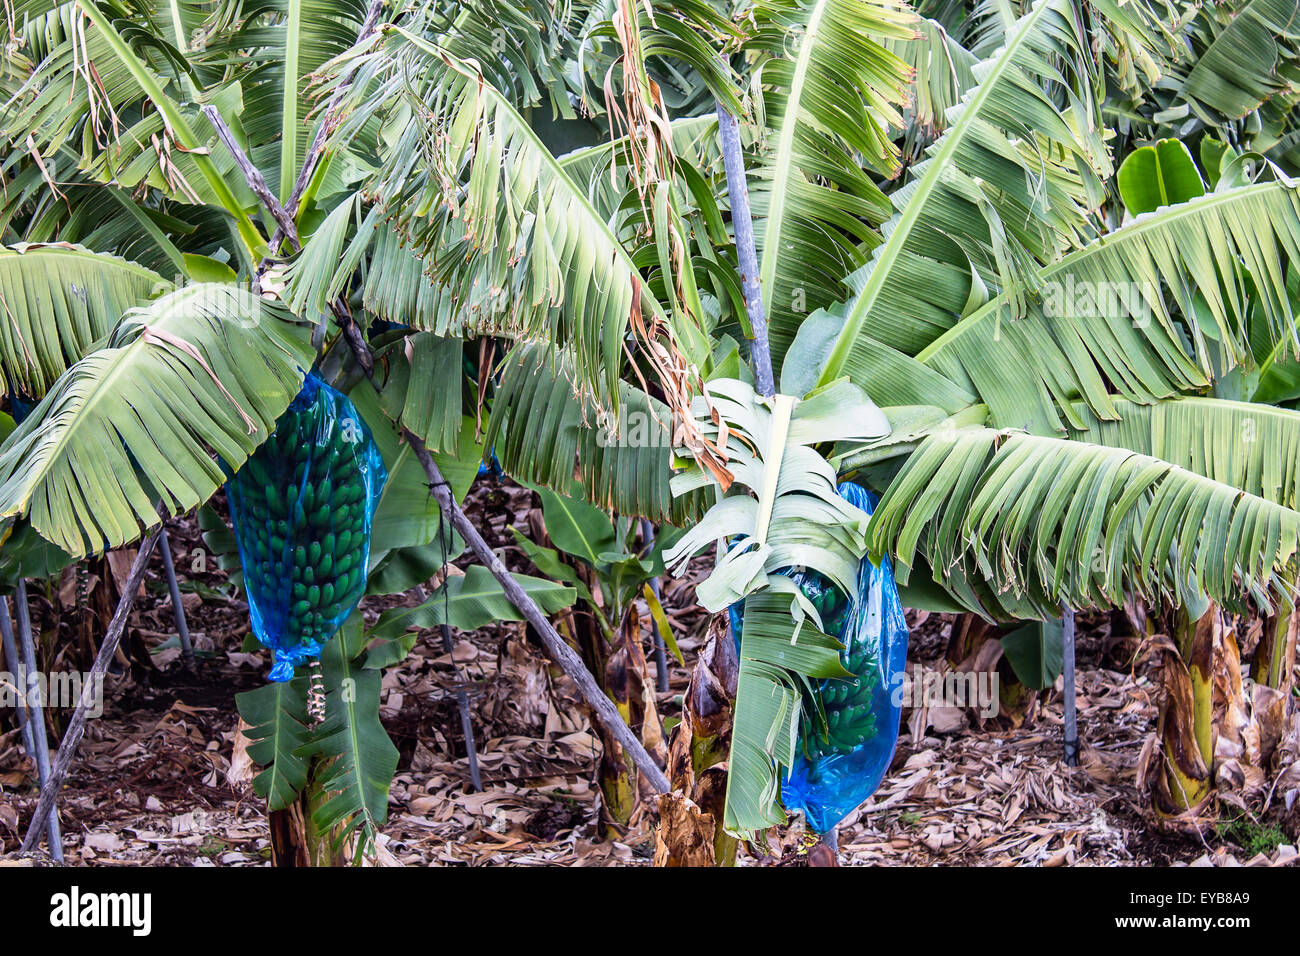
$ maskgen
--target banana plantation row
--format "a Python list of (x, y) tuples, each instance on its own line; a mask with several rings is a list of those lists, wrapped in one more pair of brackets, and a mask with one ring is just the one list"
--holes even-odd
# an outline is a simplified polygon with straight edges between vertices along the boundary
[[(1245, 682), (1254, 705), (1293, 714), (1300, 528), (1300, 118), (1300, 8), (1295, 1), (903, 0), (266, 0), (12, 0), (0, 73), (0, 363), (9, 416), (0, 419), (0, 589), (20, 597), (72, 564), (116, 548), (140, 549), (96, 666), (108, 666), (164, 520), (193, 512), (250, 606), (250, 644), (271, 650), (269, 682), (238, 697), (269, 812), (303, 806), (313, 858), (368, 854), (385, 819), (398, 753), (379, 720), (380, 682), (428, 634), (521, 619), (583, 695), (604, 751), (599, 778), (607, 817), (627, 821), (641, 791), (660, 794), (660, 862), (732, 862), (739, 844), (800, 811), (814, 831), (828, 834), (879, 785), (895, 749), (908, 638), (904, 608), (979, 615), (1028, 687), (1050, 687), (1071, 660), (1074, 611), (1125, 607), (1164, 657), (1155, 811), (1177, 821), (1212, 817), (1216, 783), (1230, 789), (1213, 677), (1240, 654), (1227, 618), (1263, 622)], [(702, 555), (709, 568), (695, 598), (714, 620), (671, 740), (663, 741), (652, 690), (615, 691), (610, 673), (648, 674), (640, 624), (681, 659), (656, 584)], [(551, 548), (513, 532), (541, 577), (508, 572), (460, 506), (481, 468), (503, 473), (539, 494)], [(48, 758), (24, 847), (57, 842), (51, 811), (85, 725), (82, 714)], [(420, 602), (365, 619), (361, 602), (418, 589)], [(224, 487), (230, 527), (210, 504)]]

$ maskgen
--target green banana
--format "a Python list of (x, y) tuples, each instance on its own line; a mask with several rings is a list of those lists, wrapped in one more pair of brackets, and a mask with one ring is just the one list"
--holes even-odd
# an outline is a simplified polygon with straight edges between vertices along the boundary
[(871, 706), (878, 679), (874, 661), (867, 648), (853, 639), (854, 610), (848, 597), (823, 576), (809, 569), (802, 569), (791, 575), (821, 617), (824, 633), (841, 638), (847, 644), (840, 657), (845, 668), (856, 676), (854, 680), (830, 679), (823, 681), (812, 692), (817, 698), (806, 705), (800, 737), (804, 751), (810, 758), (851, 753), (878, 732)]
[(378, 499), (385, 477), (382, 460), (360, 417), (346, 398), (310, 374), (301, 393), (279, 420), (272, 435), (227, 482), (227, 491), (257, 638), (277, 651), (277, 666), (271, 679), (289, 679), (293, 664), (318, 651), (351, 612), (365, 590), (371, 509)]

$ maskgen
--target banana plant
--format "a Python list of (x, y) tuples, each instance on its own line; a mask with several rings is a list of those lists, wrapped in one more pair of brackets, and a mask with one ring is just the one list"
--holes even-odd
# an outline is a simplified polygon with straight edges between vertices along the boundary
[[(1249, 366), (1247, 312), (1259, 318), (1249, 331), (1293, 354), (1296, 340), (1285, 280), (1295, 255), (1295, 189), (1285, 173), (1151, 213), (1115, 230), (1096, 211), (1115, 187), (1112, 159), (1098, 131), (1104, 128), (1099, 83), (1116, 65), (1094, 57), (1095, 36), (1166, 62), (1174, 53), (1158, 44), (1162, 22), (1152, 7), (1037, 2), (998, 27), (945, 129), (902, 186), (888, 193), (895, 212), (861, 270), (845, 280), (852, 297), (802, 319), (783, 363), (782, 390), (795, 396), (846, 375), (882, 404), (895, 429), (882, 440), (833, 450), (838, 470), (858, 474), (887, 493), (870, 531), (873, 558), (890, 552), (904, 581), (916, 566), (953, 606), (1005, 619), (1055, 617), (1057, 605), (1115, 604), (1130, 593), (1174, 597), (1188, 575), (1223, 600), (1284, 601), (1297, 544), (1286, 490), (1271, 480), (1256, 483), (1247, 473), (1274, 459), (1276, 444), (1240, 448), (1233, 428), (1247, 412), (1213, 399), (1175, 399), (1207, 389), (1226, 368)], [(1111, 314), (1050, 298), (1069, 282), (1140, 287), (1144, 293)], [(1191, 414), (1184, 453), (1159, 437), (1161, 451), (1142, 457), (1157, 434), (1148, 413)], [(743, 821), (729, 809), (729, 824), (748, 830), (776, 820), (769, 799)], [(1124, 439), (1113, 438), (1113, 424), (1129, 422)], [(1270, 240), (1254, 246), (1261, 224)]]
[[(362, 378), (339, 349), (344, 322), (393, 317), (402, 328), (380, 347), (379, 394), (364, 383), (352, 396), (380, 437), (390, 476), (376, 520), (371, 590), (405, 586), (447, 550), (438, 546), (438, 514), (409, 444), (397, 443), (391, 422), (431, 447), (454, 486), (474, 470), (480, 450), (462, 412), (459, 375), (445, 372), (466, 334), (533, 338), (542, 328), (575, 354), (588, 382), (614, 382), (623, 364), (617, 329), (630, 326), (640, 293), (639, 264), (622, 255), (623, 285), (596, 340), (577, 285), (553, 268), (534, 288), (538, 323), (449, 314), (446, 294), (409, 248), (414, 228), (382, 219), (383, 164), (401, 148), (393, 112), (416, 107), (416, 123), (444, 121), (405, 80), (401, 47), (411, 45), (493, 100), (491, 113), (460, 112), (473, 135), (461, 144), (467, 182), (480, 180), (496, 148), (524, 161), (506, 171), (512, 179), (541, 161), (548, 191), (534, 208), (542, 235), (574, 210), (589, 210), (578, 234), (592, 238), (593, 275), (601, 274), (606, 250), (623, 248), (586, 197), (589, 184), (622, 164), (616, 147), (600, 146), (561, 166), (529, 124), (528, 111), (545, 100), (570, 117), (569, 85), (580, 45), (595, 65), (606, 60), (609, 39), (602, 5), (501, 2), (453, 11), (440, 4), (219, 4), (171, 6), (129, 1), (36, 2), (5, 8), (13, 48), (0, 71), (0, 134), (7, 143), (0, 270), (7, 315), (0, 355), (7, 391), (46, 396), (4, 447), (5, 560), (31, 566), (25, 541), (35, 538), (75, 558), (135, 541), (165, 515), (191, 510), (210, 498), (224, 479), (215, 459), (235, 470), (265, 439), (311, 366), (334, 364), (340, 375)], [(248, 699), (248, 722), (268, 731), (257, 751), (269, 766), (258, 785), (277, 809), (310, 792), (321, 797), (309, 814), (322, 835), (371, 834), (382, 816), (391, 753), (377, 722), (377, 695), (335, 704), (358, 670), (398, 660), (406, 635), (366, 648), (373, 638), (348, 632), (332, 644), (325, 667), (327, 710), (323, 724), (311, 729), (290, 685)], [(669, 56), (678, 44), (713, 53), (695, 34), (696, 22), (732, 29), (703, 6), (646, 38)], [(455, 575), (442, 586), (463, 604), (501, 615), (502, 595), (478, 580), (470, 593)], [(552, 613), (572, 603), (566, 588), (534, 581), (535, 601)], [(311, 123), (302, 105), (318, 75), (333, 106)], [(461, 231), (488, 207), (465, 206), (454, 220)], [(470, 272), (493, 268), (493, 250), (478, 248)], [(448, 168), (431, 152), (409, 177)], [(713, 266), (711, 284), (729, 296), (725, 269)], [(332, 122), (344, 109), (361, 118), (337, 131)], [(665, 311), (651, 305), (651, 343)], [(376, 92), (374, 79), (384, 74), (400, 81)], [(699, 59), (705, 74), (726, 80), (716, 65)], [(526, 40), (499, 39), (503, 22)], [(274, 262), (299, 248), (287, 273)], [(691, 333), (695, 320), (683, 312), (678, 327)]]
[[(10, 381), (47, 380), (48, 397), (0, 449), (0, 516), (26, 523), (74, 556), (128, 541), (156, 523), (152, 508), (191, 509), (217, 489), (207, 447), (238, 464), (292, 397), (297, 374), (347, 323), (402, 323), (393, 357), (413, 351), (403, 400), (382, 402), (386, 415), (446, 452), (459, 438), (463, 409), (430, 412), (441, 395), (433, 340), (493, 337), (515, 346), (512, 386), (495, 396), (490, 425), (508, 470), (567, 495), (576, 471), (585, 496), (622, 514), (688, 522), (712, 505), (751, 534), (732, 464), (758, 460), (759, 446), (734, 449), (712, 414), (692, 412), (714, 384), (739, 379), (748, 329), (707, 103), (745, 115), (763, 287), (781, 391), (775, 407), (791, 413), (849, 384), (879, 408), (888, 430), (816, 440), (817, 480), (852, 475), (885, 493), (867, 528), (826, 504), (809, 524), (837, 544), (821, 559), (845, 567), (863, 550), (890, 554), (910, 598), (1008, 620), (1112, 603), (1132, 594), (1172, 597), (1191, 583), (1223, 604), (1279, 602), (1294, 580), (1300, 520), (1282, 456), (1295, 440), (1296, 411), (1228, 401), (1213, 390), (1235, 372), (1285, 368), (1299, 354), (1291, 292), (1298, 249), (1294, 26), (1267, 0), (1212, 4), (1039, 0), (1033, 3), (919, 3), (923, 21), (894, 0), (757, 0), (733, 21), (705, 3), (216, 4), (187, 21), (145, 0), (23, 1), (10, 21), (20, 40), (1, 70), (5, 243), (76, 243), (97, 253), (92, 270), (124, 282), (115, 255), (170, 279), (144, 300), (108, 305), (97, 328), (82, 313), (99, 307), (73, 301), (72, 282), (48, 299), (66, 305), (46, 322), (29, 299), (0, 351)], [(797, 599), (781, 593), (754, 545), (728, 557), (702, 595), (712, 606), (745, 597), (758, 632), (736, 712), (745, 716), (727, 826), (749, 832), (779, 819), (774, 786), (799, 678), (763, 656), (806, 630), (812, 671), (832, 658)], [(1205, 136), (1268, 161), (1244, 162), (1201, 197), (1123, 219), (1114, 157), (1165, 137)], [(600, 107), (601, 77), (691, 77), (674, 101), (628, 132)], [(215, 324), (180, 287), (202, 278), (201, 289), (239, 278), (280, 299)], [(202, 122), (211, 105), (288, 208), (301, 250)], [(116, 408), (104, 387), (146, 369), (152, 389), (133, 396), (152, 418), (146, 433), (107, 431), (103, 414)], [(650, 411), (669, 446), (630, 447), (601, 437), (634, 408)], [(576, 101), (606, 142), (558, 155)], [(798, 553), (802, 530), (774, 517), (760, 539), (775, 554)], [(303, 122), (306, 92), (338, 105), (338, 123)], [(741, 426), (764, 421), (759, 402), (719, 393)], [(1110, 310), (1063, 290), (1137, 289)], [(26, 246), (0, 267), (38, 278), (43, 264)], [(666, 493), (675, 461), (694, 462), (680, 498)], [(1242, 441), (1246, 418), (1265, 423), (1270, 442)], [(647, 142), (675, 154), (646, 174)], [(770, 477), (778, 492), (800, 480), (789, 464)], [(291, 164), (318, 155), (299, 191)]]
[[(840, 661), (840, 643), (826, 633), (818, 610), (784, 571), (798, 566), (820, 573), (844, 594), (856, 593), (859, 563), (867, 550), (867, 516), (837, 495), (835, 469), (816, 449), (837, 442), (864, 443), (890, 434), (886, 416), (855, 386), (843, 379), (798, 400), (786, 395), (763, 399), (744, 381), (722, 378), (708, 384), (708, 400), (697, 400), (695, 412), (705, 433), (713, 433), (726, 452), (731, 479), (726, 494), (664, 556), (669, 566), (680, 569), (693, 554), (716, 545), (719, 557), (713, 573), (697, 587), (697, 599), (706, 610), (717, 612), (744, 601), (744, 632), (740, 639), (740, 664), (724, 823), (730, 831), (748, 832), (781, 822), (780, 785), (793, 762), (805, 690), (814, 679), (850, 677)], [(684, 494), (713, 480), (712, 473), (694, 463), (673, 479), (674, 490)]]
[[(579, 607), (559, 623), (601, 688), (615, 703), (622, 717), (653, 746), (663, 737), (656, 706), (646, 692), (651, 685), (643, 649), (638, 602), (644, 601), (654, 632), (684, 665), (683, 659), (664, 609), (649, 583), (664, 572), (663, 552), (680, 533), (668, 527), (647, 549), (640, 540), (640, 525), (636, 519), (613, 515), (581, 499), (582, 487), (574, 487), (570, 496), (535, 485), (541, 504), (546, 543), (536, 542), (516, 527), (510, 529), (517, 545), (544, 576), (573, 588)], [(636, 804), (636, 777), (616, 742), (598, 725), (603, 751), (597, 777), (604, 797), (602, 812), (606, 832), (626, 827)]]
[[(679, 534), (675, 529), (658, 538), (649, 552), (638, 544), (639, 530), (634, 519), (612, 516), (581, 499), (581, 488), (575, 488), (576, 495), (560, 495), (545, 488), (538, 488), (546, 534), (553, 547), (537, 544), (515, 526), (510, 529), (515, 541), (536, 567), (548, 577), (574, 587), (585, 608), (593, 616), (605, 638), (611, 642), (630, 605), (643, 598), (657, 603), (647, 587), (650, 581), (664, 573), (663, 552)], [(671, 648), (676, 646), (672, 633), (659, 629)]]
[[(441, 535), (438, 505), (428, 496), (424, 473), (385, 423), (382, 400), (405, 401), (401, 391), (377, 393), (368, 383), (356, 383), (349, 393), (362, 417), (371, 424), (388, 476), (372, 522), (368, 595), (402, 594), (439, 575), (442, 582), (417, 605), (384, 611), (373, 626), (365, 628), (361, 611), (354, 612), (322, 656), (323, 719), (314, 719), (308, 705), (309, 679), (304, 673), (289, 683), (273, 684), (237, 695), (236, 704), (250, 740), (249, 755), (260, 769), (252, 784), (272, 814), (301, 805), (306, 852), (314, 863), (364, 859), (384, 821), (398, 754), (378, 718), (382, 670), (399, 665), (411, 652), (421, 634), (448, 622), (454, 628), (470, 632), (492, 621), (523, 619), (506, 598), (499, 582), (477, 565), (462, 574), (440, 575), (459, 554), (464, 543)], [(463, 458), (440, 452), (436, 456), (457, 500), (463, 500), (476, 476), (478, 460), (472, 417), (462, 418)], [(205, 542), (223, 567), (240, 584), (240, 564), (232, 532), (213, 510), (200, 513)], [(546, 613), (556, 613), (573, 604), (575, 592), (559, 583), (518, 575), (517, 579)], [(249, 634), (245, 648), (255, 651), (257, 643)], [(460, 376), (458, 342), (456, 374)]]

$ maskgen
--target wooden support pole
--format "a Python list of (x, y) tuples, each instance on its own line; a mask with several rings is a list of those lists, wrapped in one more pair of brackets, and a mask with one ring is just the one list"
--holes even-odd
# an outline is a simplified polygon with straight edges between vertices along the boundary
[(41, 824), (53, 810), (58, 792), (73, 761), (84, 732), (88, 712), (93, 704), (95, 695), (101, 693), (105, 674), (119, 644), (149, 559), (162, 531), (161, 526), (144, 539), (132, 565), (120, 599), (87, 681), (83, 684), (80, 697), (59, 747), (50, 776), (42, 785), (39, 801), (22, 843), (22, 852), (31, 852), (40, 840)]

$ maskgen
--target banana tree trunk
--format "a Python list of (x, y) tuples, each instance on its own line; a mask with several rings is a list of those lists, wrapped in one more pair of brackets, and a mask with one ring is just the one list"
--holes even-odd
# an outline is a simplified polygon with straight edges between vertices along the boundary
[(1200, 618), (1193, 618), (1186, 609), (1180, 608), (1173, 615), (1172, 635), (1177, 654), (1167, 653), (1163, 671), (1164, 692), (1159, 723), (1163, 750), (1163, 780), (1158, 792), (1157, 810), (1164, 815), (1175, 816), (1197, 810), (1208, 798), (1212, 786), (1214, 733), (1213, 710), (1213, 663), (1216, 631), (1223, 626), (1218, 607), (1212, 604)]
[[(655, 692), (642, 642), (641, 617), (633, 603), (626, 610), (619, 625), (617, 646), (606, 665), (606, 688), (624, 720), (642, 742), (648, 752), (661, 764), (666, 764), (668, 755), (655, 697)], [(632, 773), (630, 780), (637, 789), (634, 795), (643, 794), (648, 796), (639, 777)]]
[(270, 812), (268, 816), (271, 857), (272, 865), (277, 868), (307, 868), (313, 865), (313, 842), (307, 832), (307, 816), (303, 811), (301, 794), (299, 800), (287, 808)]
[(318, 759), (310, 764), (307, 781), (294, 803), (282, 810), (271, 811), (268, 816), (272, 866), (279, 868), (335, 867), (346, 866), (349, 862), (350, 840), (340, 844), (334, 831), (322, 831), (313, 822), (313, 811), (326, 796), (320, 782), (328, 776), (329, 763)]
[[(636, 805), (637, 794), (635, 777), (622, 741), (592, 713), (592, 728), (601, 745), (601, 755), (597, 767), (597, 784), (602, 794), (599, 827), (601, 838), (615, 839), (625, 835)], [(617, 680), (617, 669), (612, 667), (615, 635), (596, 607), (579, 610), (569, 609), (558, 618), (557, 624), (595, 682), (600, 692), (613, 702), (624, 722), (628, 722), (628, 707), (613, 690)], [(589, 588), (595, 584), (584, 567), (572, 563), (573, 570), (582, 577)]]
[(1300, 628), (1300, 612), (1293, 610), (1289, 611), (1279, 608), (1277, 613), (1267, 616), (1264, 621), (1264, 630), (1256, 651), (1252, 667), (1252, 676), (1256, 682), (1282, 691), (1289, 699), (1296, 661), (1297, 633)]
[[(600, 830), (603, 838), (617, 838), (625, 833), (636, 804), (635, 782), (624, 748), (618, 738), (600, 722), (593, 719), (592, 725), (601, 742), (601, 758), (597, 769), (598, 782), (602, 795)], [(610, 648), (609, 638), (597, 619), (593, 608), (592, 613), (571, 614), (573, 640), (585, 666), (595, 679), (601, 691), (618, 705), (617, 698), (611, 693), (609, 676)], [(626, 721), (626, 715), (620, 707), (620, 714)]]
[(739, 665), (734, 641), (725, 614), (715, 617), (708, 639), (698, 658), (684, 700), (683, 720), (673, 730), (669, 744), (668, 774), (674, 791), (659, 797), (660, 823), (657, 832), (655, 866), (734, 866), (738, 842), (722, 828), (726, 788), (726, 772), (723, 766), (729, 755)]

